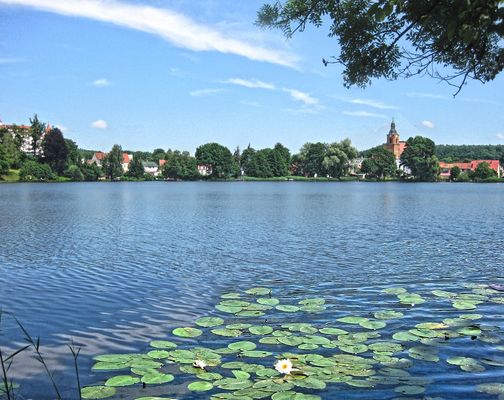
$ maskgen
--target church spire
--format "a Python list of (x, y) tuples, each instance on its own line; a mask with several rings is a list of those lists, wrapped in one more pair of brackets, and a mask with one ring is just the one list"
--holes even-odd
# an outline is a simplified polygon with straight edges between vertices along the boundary
[(392, 119), (391, 126), (389, 133), (389, 135), (393, 134), (397, 134), (395, 123), (395, 121), (396, 120)]

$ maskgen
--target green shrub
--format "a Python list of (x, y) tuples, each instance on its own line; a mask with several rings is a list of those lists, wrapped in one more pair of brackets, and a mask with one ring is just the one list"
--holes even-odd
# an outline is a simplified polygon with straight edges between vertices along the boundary
[(458, 176), (457, 181), (458, 182), (467, 182), (471, 181), (471, 177), (466, 173), (462, 173)]
[(5, 175), (9, 173), (9, 163), (5, 160), (0, 160), (0, 175)]
[(69, 178), (73, 181), (83, 181), (84, 179), (84, 175), (80, 169), (77, 165), (71, 165), (65, 172), (65, 176)]
[(45, 181), (54, 180), (56, 177), (49, 165), (45, 164), (40, 164), (34, 161), (26, 161), (22, 166), (20, 170), (20, 179), (23, 181)]

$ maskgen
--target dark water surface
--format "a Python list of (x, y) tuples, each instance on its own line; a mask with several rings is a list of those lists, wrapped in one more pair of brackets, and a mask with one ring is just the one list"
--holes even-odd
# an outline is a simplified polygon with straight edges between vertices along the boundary
[[(504, 185), (449, 184), (281, 183), (150, 183), (17, 184), (0, 186), (0, 308), (13, 313), (33, 335), (41, 337), (43, 350), (67, 399), (75, 398), (73, 372), (67, 344), (73, 342), (83, 347), (79, 365), (82, 384), (101, 384), (114, 374), (90, 371), (96, 354), (147, 351), (152, 339), (171, 339), (170, 331), (177, 326), (193, 326), (195, 318), (215, 314), (214, 308), (223, 293), (260, 285), (272, 288), (275, 297), (292, 304), (307, 296), (325, 297), (328, 307), (323, 313), (291, 316), (293, 321), (329, 323), (345, 315), (367, 316), (384, 308), (401, 309), (406, 315), (379, 332), (387, 341), (395, 331), (412, 328), (416, 323), (454, 318), (462, 313), (444, 299), (430, 295), (434, 289), (462, 292), (465, 284), (504, 283)], [(499, 396), (476, 392), (474, 387), (481, 382), (504, 382), (504, 367), (487, 365), (484, 373), (465, 372), (450, 364), (415, 361), (409, 373), (430, 380), (424, 395), (446, 399), (495, 399)], [(486, 302), (473, 311), (484, 315), (479, 322), (493, 328), (494, 343), (458, 339), (440, 349), (440, 359), (460, 354), (476, 358), (491, 354), (504, 357), (504, 304)], [(44, 399), (55, 398), (34, 360), (25, 354), (14, 363), (13, 372), (21, 384), (23, 398)], [(316, 394), (328, 399), (391, 399), (401, 397), (389, 387), (359, 388), (341, 384), (331, 384)], [(430, 300), (417, 307), (398, 306), (397, 298), (380, 292), (387, 287), (403, 287)], [(10, 350), (22, 345), (22, 335), (11, 319), (3, 317), (0, 345)], [(213, 391), (197, 395), (179, 391), (177, 398), (209, 398)], [(139, 392), (119, 391), (117, 398), (135, 398)], [(144, 395), (161, 394), (159, 390)], [(230, 342), (224, 337), (221, 346)]]

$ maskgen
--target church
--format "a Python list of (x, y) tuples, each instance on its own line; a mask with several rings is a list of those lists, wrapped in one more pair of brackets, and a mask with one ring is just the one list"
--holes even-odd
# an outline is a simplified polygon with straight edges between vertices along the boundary
[(406, 143), (405, 141), (400, 141), (400, 137), (398, 132), (397, 132), (394, 120), (393, 119), (390, 130), (387, 136), (387, 140), (383, 147), (388, 150), (392, 152), (397, 160), (399, 160), (401, 155), (405, 149)]

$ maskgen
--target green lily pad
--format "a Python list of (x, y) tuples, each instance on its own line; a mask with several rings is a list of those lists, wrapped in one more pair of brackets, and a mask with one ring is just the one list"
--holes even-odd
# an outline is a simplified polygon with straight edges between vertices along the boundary
[(246, 351), (242, 352), (242, 355), (247, 357), (258, 358), (262, 358), (267, 357), (272, 355), (272, 353), (271, 352), (263, 351), (252, 350), (250, 351)]
[(221, 294), (221, 298), (226, 299), (237, 299), (241, 298), (241, 294), (240, 293), (232, 292), (230, 293), (226, 293), (222, 295)]
[(116, 370), (127, 369), (131, 366), (130, 365), (129, 363), (123, 363), (103, 362), (98, 362), (93, 365), (92, 370), (101, 371), (111, 371)]
[(343, 317), (336, 320), (347, 324), (361, 324), (361, 323), (369, 321), (369, 319), (368, 318), (360, 317), (346, 316), (348, 317)]
[(192, 338), (200, 336), (202, 333), (202, 331), (196, 328), (188, 327), (183, 327), (181, 328), (177, 328), (172, 331), (172, 333), (176, 336), (177, 336), (185, 338)]
[(300, 309), (299, 307), (292, 305), (277, 305), (275, 308), (280, 311), (292, 313), (294, 312), (298, 312)]
[(129, 375), (120, 375), (109, 379), (105, 382), (105, 386), (112, 387), (121, 387), (130, 386), (136, 384), (140, 382), (140, 380), (138, 377), (134, 377)]
[(88, 386), (81, 389), (81, 395), (83, 399), (102, 399), (110, 397), (116, 395), (116, 390), (114, 387), (100, 386)]
[(264, 305), (271, 306), (275, 306), (279, 304), (280, 302), (278, 299), (274, 298), (259, 298), (258, 300), (257, 298), (257, 303)]
[(241, 311), (242, 309), (242, 307), (238, 306), (228, 306), (220, 304), (219, 303), (216, 307), (216, 309), (222, 312), (226, 313), (235, 314)]
[(222, 328), (218, 329), (214, 329), (210, 331), (215, 334), (215, 335), (229, 337), (237, 337), (242, 335), (242, 331), (241, 330), (229, 329), (225, 328)]
[(320, 333), (328, 335), (344, 335), (348, 334), (348, 332), (342, 329), (336, 328), (327, 327), (319, 330)]
[(210, 382), (206, 381), (197, 381), (189, 384), (188, 387), (189, 390), (198, 392), (207, 391), (213, 389), (214, 385)]
[(236, 312), (236, 316), (243, 317), (256, 317), (263, 316), (264, 314), (264, 312), (260, 311), (255, 311), (243, 310), (237, 313)]
[(392, 310), (382, 310), (384, 311), (379, 311), (374, 313), (375, 318), (380, 319), (387, 320), (400, 318), (404, 316), (405, 315), (401, 312)]
[(304, 379), (300, 379), (293, 382), (296, 386), (310, 389), (314, 389), (321, 390), (325, 389), (326, 385), (324, 381), (320, 380), (310, 376)]
[(253, 350), (256, 348), (256, 344), (252, 342), (248, 341), (238, 341), (240, 342), (235, 342), (228, 345), (228, 349), (229, 348), (233, 350), (244, 351), (248, 351)]
[(255, 335), (265, 335), (269, 334), (273, 332), (273, 328), (269, 326), (263, 325), (264, 326), (255, 325), (248, 328), (249, 332)]
[(166, 358), (170, 356), (170, 352), (169, 352), (165, 350), (154, 350), (147, 353), (148, 356), (155, 359), (161, 359)]
[(213, 327), (221, 325), (224, 323), (224, 319), (217, 317), (203, 317), (198, 319), (194, 322), (199, 326), (204, 327)]
[(386, 325), (386, 323), (381, 321), (364, 321), (360, 323), (359, 324), (359, 325), (367, 329), (377, 330), (380, 329), (384, 328)]
[(458, 329), (457, 328), (457, 332), (463, 335), (468, 336), (477, 336), (481, 334), (481, 330), (479, 327), (473, 326), (467, 326), (469, 327), (465, 327)]
[(178, 347), (176, 346), (178, 345), (170, 341), (162, 340), (156, 340), (150, 342), (150, 346), (154, 348), (165, 349), (169, 349)]
[(305, 305), (310, 305), (319, 306), (325, 304), (325, 299), (321, 298), (307, 298), (309, 299), (305, 299), (298, 302), (298, 304)]
[(383, 289), (382, 292), (388, 294), (399, 294), (406, 293), (406, 289), (402, 288), (385, 288), (387, 289)]
[(493, 395), (499, 395), (504, 394), (504, 384), (502, 383), (486, 383), (484, 384), (480, 384), (475, 387), (478, 392), (482, 392)]
[(409, 385), (403, 385), (395, 388), (394, 391), (405, 395), (411, 395), (420, 394), (425, 392), (425, 388), (421, 386)]
[(170, 374), (158, 373), (154, 374), (149, 374), (145, 375), (141, 378), (141, 382), (147, 384), (161, 384), (168, 383), (174, 380), (174, 376)]
[(245, 291), (248, 294), (254, 295), (258, 295), (262, 296), (270, 294), (272, 291), (271, 289), (262, 287), (254, 287), (256, 288), (252, 288)]

